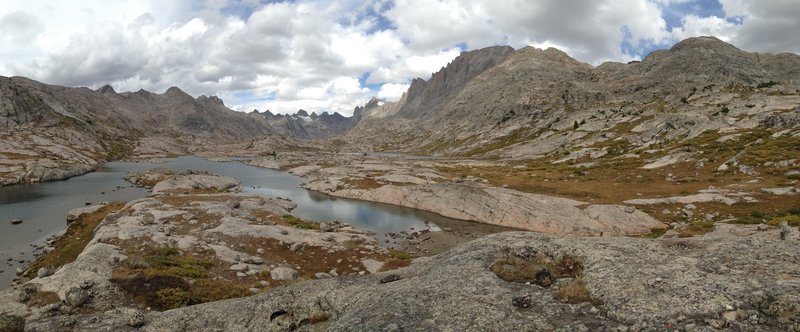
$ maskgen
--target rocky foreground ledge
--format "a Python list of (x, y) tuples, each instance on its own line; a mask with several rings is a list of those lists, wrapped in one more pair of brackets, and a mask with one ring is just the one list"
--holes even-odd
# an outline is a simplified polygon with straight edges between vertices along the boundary
[(733, 235), (727, 226), (698, 238), (653, 240), (634, 238), (558, 238), (529, 232), (507, 232), (484, 237), (434, 257), (415, 260), (412, 265), (398, 270), (362, 276), (345, 276), (290, 285), (249, 297), (214, 302), (162, 312), (133, 311), (119, 308), (91, 315), (58, 315), (28, 320), (27, 329), (33, 331), (58, 330), (229, 331), (350, 331), (413, 331), (417, 330), (500, 331), (545, 330), (576, 331), (596, 330), (619, 331), (681, 330), (688, 331), (732, 330), (751, 331), (800, 331), (800, 254), (796, 228), (788, 240), (779, 240), (778, 230), (759, 231), (754, 227), (746, 234)]

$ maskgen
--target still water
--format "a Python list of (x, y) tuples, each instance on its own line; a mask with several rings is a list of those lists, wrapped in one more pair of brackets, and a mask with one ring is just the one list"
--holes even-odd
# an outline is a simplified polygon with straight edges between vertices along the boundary
[[(318, 222), (336, 220), (364, 229), (374, 231), (380, 240), (386, 232), (397, 232), (425, 228), (426, 220), (443, 227), (457, 227), (467, 222), (442, 217), (432, 213), (389, 205), (337, 198), (305, 190), (300, 187), (302, 179), (286, 172), (255, 167), (236, 162), (215, 162), (193, 157), (180, 157), (156, 164), (148, 163), (112, 162), (98, 168), (96, 172), (62, 181), (0, 187), (0, 289), (8, 287), (15, 276), (16, 268), (33, 259), (33, 245), (42, 243), (48, 237), (64, 230), (67, 226), (65, 217), (68, 210), (103, 201), (126, 201), (147, 196), (148, 190), (134, 187), (122, 179), (126, 172), (147, 170), (156, 167), (167, 168), (177, 172), (187, 170), (203, 170), (240, 179), (244, 191), (288, 198), (297, 204), (297, 208), (291, 212), (301, 218)], [(17, 218), (24, 219), (22, 224), (12, 225), (9, 220)]]

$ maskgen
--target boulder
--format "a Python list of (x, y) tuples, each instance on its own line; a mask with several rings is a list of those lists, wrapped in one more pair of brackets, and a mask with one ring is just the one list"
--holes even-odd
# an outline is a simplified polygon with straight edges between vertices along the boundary
[(270, 276), (272, 279), (277, 281), (288, 280), (288, 281), (295, 280), (299, 277), (299, 273), (295, 270), (287, 267), (278, 267), (270, 271)]
[(89, 293), (87, 290), (77, 287), (71, 287), (65, 294), (65, 300), (71, 307), (75, 308), (83, 306), (88, 301), (89, 297)]
[(41, 267), (37, 272), (37, 276), (38, 278), (42, 278), (47, 277), (52, 275), (56, 272), (56, 268), (52, 266)]
[(761, 191), (768, 194), (781, 196), (788, 195), (795, 195), (799, 193), (800, 189), (793, 187), (781, 187), (777, 188), (762, 188)]
[(294, 252), (300, 252), (304, 250), (305, 249), (305, 245), (303, 243), (299, 243), (299, 242), (297, 243), (293, 243), (290, 248), (291, 251)]
[(329, 232), (333, 231), (333, 228), (331, 224), (325, 222), (321, 222), (323, 223), (320, 223), (320, 231), (325, 232)]
[(75, 221), (85, 214), (89, 214), (94, 213), (106, 205), (99, 204), (101, 205), (96, 205), (85, 207), (68, 210), (66, 218), (68, 223), (74, 222)]

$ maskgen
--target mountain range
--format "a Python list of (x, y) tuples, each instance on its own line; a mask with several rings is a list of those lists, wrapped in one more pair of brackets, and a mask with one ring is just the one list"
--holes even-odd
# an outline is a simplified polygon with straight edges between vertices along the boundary
[[(150, 156), (195, 153), (204, 149), (204, 142), (226, 143), (245, 142), (273, 151), (305, 139), (334, 138), (346, 142), (345, 149), (361, 151), (393, 151), (416, 154), (515, 159), (532, 159), (557, 156), (559, 161), (579, 161), (591, 156), (620, 156), (639, 149), (693, 139), (711, 131), (726, 132), (764, 127), (797, 128), (800, 118), (800, 56), (791, 53), (771, 54), (745, 52), (714, 37), (697, 37), (681, 41), (668, 50), (654, 51), (642, 60), (625, 64), (610, 62), (595, 66), (577, 61), (558, 49), (492, 47), (463, 53), (427, 80), (415, 79), (399, 101), (390, 102), (374, 99), (355, 109), (353, 117), (323, 113), (319, 115), (301, 110), (292, 115), (277, 115), (267, 111), (246, 113), (231, 111), (217, 96), (194, 98), (174, 86), (161, 95), (145, 91), (118, 93), (108, 85), (95, 90), (48, 85), (20, 77), (0, 77), (0, 129), (3, 172), (0, 183), (7, 184), (65, 177), (71, 174), (47, 174), (47, 170), (71, 168), (79, 174), (102, 162), (131, 155)], [(323, 149), (330, 139), (312, 145)]]

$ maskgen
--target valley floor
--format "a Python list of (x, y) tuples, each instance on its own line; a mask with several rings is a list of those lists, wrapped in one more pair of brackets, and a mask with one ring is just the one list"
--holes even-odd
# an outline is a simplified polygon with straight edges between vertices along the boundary
[[(153, 196), (131, 202), (75, 209), (68, 218), (75, 221), (65, 236), (53, 243), (55, 250), (36, 261), (26, 273), (33, 279), (0, 293), (0, 314), (4, 324), (24, 324), (28, 331), (113, 329), (174, 330), (189, 331), (212, 327), (224, 330), (346, 330), (357, 325), (365, 330), (391, 330), (449, 328), (463, 330), (508, 329), (682, 329), (799, 330), (800, 282), (796, 253), (800, 232), (796, 227), (796, 189), (766, 187), (783, 181), (769, 176), (738, 177), (727, 185), (705, 189), (699, 183), (655, 179), (668, 170), (642, 171), (653, 184), (645, 187), (637, 176), (615, 177), (607, 182), (582, 180), (576, 172), (556, 166), (508, 161), (431, 158), (388, 154), (281, 152), (247, 161), (253, 165), (287, 170), (306, 179), (304, 187), (331, 195), (420, 208), (451, 217), (535, 231), (502, 233), (477, 238), (467, 230), (397, 234), (405, 250), (384, 249), (370, 234), (339, 224), (306, 222), (291, 215), (293, 203), (279, 198), (239, 193), (237, 180), (199, 172), (176, 174), (161, 170), (130, 174), (129, 182), (153, 188)], [(599, 188), (614, 188), (591, 196), (579, 194)], [(633, 238), (640, 235), (659, 239)]]

